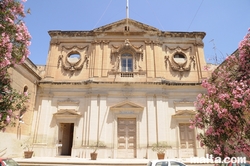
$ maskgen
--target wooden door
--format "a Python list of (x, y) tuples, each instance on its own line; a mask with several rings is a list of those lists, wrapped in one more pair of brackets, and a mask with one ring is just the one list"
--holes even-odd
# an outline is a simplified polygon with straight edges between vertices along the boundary
[(61, 126), (62, 144), (61, 151), (61, 155), (64, 155), (71, 156), (72, 145), (73, 141), (73, 136), (74, 124), (72, 123), (62, 123)]
[(118, 121), (118, 142), (117, 158), (136, 158), (136, 119), (134, 118), (119, 118)]
[(180, 153), (181, 151), (180, 155), (182, 155), (179, 157), (193, 157), (194, 155), (195, 144), (194, 144), (195, 142), (194, 129), (189, 128), (190, 124), (179, 124), (180, 138)]

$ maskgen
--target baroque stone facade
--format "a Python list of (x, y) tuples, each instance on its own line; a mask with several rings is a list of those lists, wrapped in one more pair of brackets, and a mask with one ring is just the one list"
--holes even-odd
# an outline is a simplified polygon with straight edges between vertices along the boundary
[(98, 144), (98, 158), (156, 158), (156, 153), (151, 150), (152, 144), (162, 141), (166, 141), (170, 147), (166, 153), (166, 158), (198, 156), (204, 156), (204, 151), (195, 138), (197, 131), (189, 128), (189, 121), (195, 114), (194, 102), (198, 93), (205, 93), (200, 84), (202, 79), (208, 77), (208, 73), (202, 69), (207, 65), (204, 58), (203, 45), (204, 32), (171, 32), (163, 31), (131, 19), (124, 19), (89, 31), (48, 31), (51, 37), (47, 63), (42, 79), (38, 81), (36, 92), (37, 96), (33, 114), (32, 137), (34, 141), (34, 149), (36, 156), (57, 156), (66, 155), (74, 157), (89, 158), (90, 153), (95, 149), (94, 145)]

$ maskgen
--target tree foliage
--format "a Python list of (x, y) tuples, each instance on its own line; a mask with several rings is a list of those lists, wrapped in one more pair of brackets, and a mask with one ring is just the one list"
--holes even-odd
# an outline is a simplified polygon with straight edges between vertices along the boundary
[[(15, 124), (15, 119), (23, 115), (27, 108), (25, 103), (28, 99), (28, 93), (19, 92), (11, 87), (11, 79), (7, 69), (23, 63), (29, 54), (28, 46), (30, 45), (30, 41), (31, 37), (23, 20), (25, 16), (24, 7), (23, 2), (24, 4), (25, 0), (20, 1), (16, 0), (0, 0), (0, 130), (4, 131), (6, 126), (11, 124)], [(18, 114), (13, 113), (18, 111)]]
[(204, 131), (204, 133), (200, 133), (197, 137), (201, 144), (201, 146), (205, 146), (216, 156), (223, 158), (238, 155), (244, 153), (244, 155), (250, 156), (250, 28), (248, 33), (240, 43), (237, 51), (226, 59), (213, 73), (210, 79), (202, 81), (202, 86), (207, 89), (207, 94), (198, 94), (196, 103), (197, 113), (196, 117), (191, 122), (191, 127), (196, 127)]

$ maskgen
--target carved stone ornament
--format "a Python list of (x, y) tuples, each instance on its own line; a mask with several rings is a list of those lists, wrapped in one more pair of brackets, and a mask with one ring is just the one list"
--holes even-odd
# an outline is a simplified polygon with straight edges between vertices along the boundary
[(79, 105), (80, 101), (78, 100), (73, 100), (69, 98), (65, 99), (67, 100), (59, 100), (57, 101), (58, 105)]
[(117, 71), (119, 70), (121, 54), (124, 53), (129, 53), (133, 55), (134, 69), (138, 69), (139, 67), (139, 71), (142, 71), (141, 66), (139, 64), (140, 60), (143, 61), (143, 52), (142, 45), (138, 47), (131, 44), (127, 38), (124, 43), (120, 46), (116, 46), (112, 45), (111, 55), (110, 57), (111, 63), (113, 66), (111, 71)]
[(68, 110), (66, 109), (71, 110), (77, 111), (79, 110), (79, 106), (80, 102), (79, 100), (73, 100), (69, 98), (65, 99), (67, 100), (58, 100), (57, 103), (57, 109), (60, 110)]
[[(165, 62), (166, 68), (168, 64), (172, 70), (175, 71), (180, 72), (180, 75), (183, 76), (183, 72), (185, 71), (189, 71), (191, 70), (191, 66), (193, 63), (193, 68), (195, 68), (195, 58), (194, 56), (190, 56), (189, 60), (186, 55), (182, 52), (180, 52), (176, 51), (172, 56), (165, 56)], [(181, 58), (176, 58), (177, 55), (180, 55)]]
[[(82, 70), (83, 66), (85, 65), (87, 69), (89, 61), (89, 56), (90, 55), (86, 54), (83, 59), (82, 56), (80, 53), (83, 49), (84, 50), (87, 52), (89, 46), (80, 47), (78, 46), (74, 46), (70, 47), (62, 46), (62, 51), (64, 51), (68, 54), (66, 56), (62, 55), (59, 55), (58, 60), (58, 65), (57, 67), (59, 68), (61, 63), (61, 65), (63, 69), (72, 73), (76, 71)], [(75, 54), (79, 56), (77, 57), (70, 57)]]
[(171, 48), (173, 47), (170, 47), (166, 46), (165, 48), (166, 52), (171, 51), (176, 51), (181, 52), (181, 51), (185, 52), (189, 51), (192, 52), (192, 47), (191, 46), (184, 48), (179, 46), (175, 47)]
[(151, 41), (153, 40), (146, 41), (145, 39), (144, 43), (148, 45), (155, 45), (162, 46), (163, 43), (159, 41)]

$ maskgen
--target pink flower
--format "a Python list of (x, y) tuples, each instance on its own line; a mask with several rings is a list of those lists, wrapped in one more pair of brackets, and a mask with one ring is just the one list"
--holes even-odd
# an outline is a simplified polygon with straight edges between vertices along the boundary
[(195, 127), (193, 123), (191, 123), (189, 127), (190, 129), (194, 129)]
[(28, 92), (24, 92), (24, 95), (27, 96), (28, 96)]
[(209, 71), (210, 67), (206, 65), (205, 67), (204, 65), (204, 70), (207, 71)]
[(203, 147), (204, 145), (204, 144), (201, 140), (200, 142), (200, 146)]
[(238, 102), (234, 100), (232, 104), (233, 108), (236, 109), (241, 107), (241, 103)]
[(11, 119), (10, 118), (10, 117), (11, 116), (7, 115), (5, 120), (7, 124), (9, 124)]

